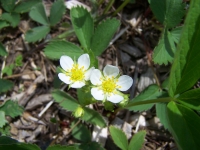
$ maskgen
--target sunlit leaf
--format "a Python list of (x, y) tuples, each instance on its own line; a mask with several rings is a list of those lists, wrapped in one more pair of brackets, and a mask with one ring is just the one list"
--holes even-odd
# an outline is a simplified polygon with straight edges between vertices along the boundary
[(124, 132), (118, 128), (114, 127), (115, 126), (110, 126), (109, 128), (111, 136), (114, 142), (119, 148), (123, 150), (127, 150), (128, 148), (128, 141), (126, 136)]
[(2, 128), (7, 122), (6, 118), (5, 120), (5, 114), (3, 110), (2, 112), (0, 108), (0, 121), (1, 119), (0, 124), (0, 128)]
[(36, 4), (42, 1), (40, 0), (22, 0), (18, 3), (17, 4), (14, 9), (14, 12), (20, 13), (24, 13), (30, 11), (31, 7), (32, 7)]
[(16, 13), (3, 13), (1, 16), (2, 19), (7, 21), (8, 22), (9, 22), (12, 27), (15, 27), (19, 24), (20, 20), (20, 15)]
[(46, 47), (44, 50), (46, 52), (44, 52), (47, 57), (51, 59), (60, 59), (61, 56), (66, 55), (76, 59), (81, 55), (83, 54), (83, 50), (79, 47), (72, 43), (66, 41), (56, 40), (55, 41), (51, 41)]
[(200, 1), (196, 0), (192, 1), (191, 0), (189, 11), (186, 18), (182, 32), (179, 44), (178, 45), (177, 50), (172, 67), (171, 71), (170, 72), (170, 77), (169, 92), (172, 97), (177, 94), (185, 91), (191, 88), (200, 77), (200, 67), (199, 63), (200, 55), (199, 51), (200, 43), (199, 41), (200, 37), (200, 25), (199, 27), (200, 21)]
[(70, 11), (70, 15), (73, 27), (78, 38), (80, 42), (82, 47), (85, 49), (90, 49), (91, 45), (91, 41), (94, 30), (94, 23), (93, 19), (88, 11), (82, 7), (78, 7), (73, 7)]
[(146, 132), (144, 131), (139, 131), (138, 133), (134, 134), (134, 136), (132, 138), (128, 147), (128, 150), (141, 150), (143, 144), (145, 139)]
[(95, 55), (96, 56), (98, 56), (106, 49), (110, 42), (120, 25), (120, 22), (118, 20), (114, 19), (108, 19), (104, 21), (99, 24), (95, 30), (94, 36), (92, 37), (92, 41), (91, 48)]

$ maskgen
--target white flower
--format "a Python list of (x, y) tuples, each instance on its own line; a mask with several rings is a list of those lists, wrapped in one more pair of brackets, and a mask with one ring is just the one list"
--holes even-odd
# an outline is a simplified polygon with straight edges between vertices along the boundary
[(59, 73), (58, 75), (59, 79), (65, 83), (70, 85), (70, 87), (75, 88), (79, 88), (83, 87), (86, 83), (84, 83), (90, 79), (90, 77), (91, 73), (94, 68), (95, 67), (91, 67), (89, 70), (90, 63), (90, 59), (88, 54), (84, 54), (79, 57), (77, 63), (76, 61), (74, 62), (71, 57), (67, 56), (61, 56), (60, 60), (60, 64), (63, 70), (63, 73)]
[(118, 67), (112, 66), (113, 65), (108, 65), (104, 67), (103, 74), (102, 74), (100, 70), (96, 69), (93, 70), (91, 75), (90, 78), (91, 83), (95, 86), (91, 89), (91, 93), (93, 97), (97, 100), (107, 100), (114, 103), (118, 103), (124, 99), (123, 94), (119, 91), (124, 91), (128, 90), (131, 86), (133, 82), (132, 78), (126, 75), (123, 75), (119, 77), (119, 71)]

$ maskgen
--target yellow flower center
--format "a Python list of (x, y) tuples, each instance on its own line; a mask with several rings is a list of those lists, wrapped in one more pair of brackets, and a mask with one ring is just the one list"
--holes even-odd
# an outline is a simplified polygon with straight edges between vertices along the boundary
[(108, 78), (103, 79), (102, 86), (102, 90), (106, 93), (112, 93), (117, 87), (116, 81), (118, 81), (113, 78), (115, 77), (110, 78), (106, 77)]
[(85, 75), (85, 71), (84, 67), (79, 67), (79, 65), (78, 64), (74, 64), (70, 72), (71, 73), (70, 78), (71, 76), (71, 80), (75, 82), (76, 81), (80, 81), (84, 80)]

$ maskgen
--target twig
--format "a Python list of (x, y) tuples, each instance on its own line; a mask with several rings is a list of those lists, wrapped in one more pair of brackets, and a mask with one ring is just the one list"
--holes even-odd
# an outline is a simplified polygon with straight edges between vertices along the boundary
[(9, 76), (3, 78), (6, 79), (7, 79), (21, 77), (23, 75), (34, 74), (36, 72), (28, 72), (24, 73), (16, 74)]

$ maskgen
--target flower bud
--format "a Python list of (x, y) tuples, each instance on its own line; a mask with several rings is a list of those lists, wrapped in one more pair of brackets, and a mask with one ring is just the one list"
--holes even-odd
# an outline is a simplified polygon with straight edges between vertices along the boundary
[(73, 112), (74, 117), (78, 118), (83, 116), (84, 112), (84, 109), (80, 106), (78, 106), (74, 113)]

